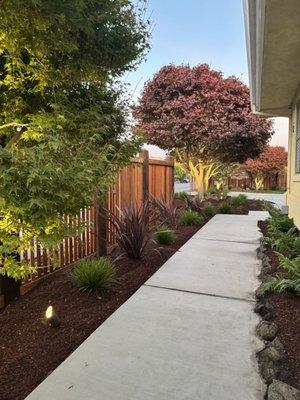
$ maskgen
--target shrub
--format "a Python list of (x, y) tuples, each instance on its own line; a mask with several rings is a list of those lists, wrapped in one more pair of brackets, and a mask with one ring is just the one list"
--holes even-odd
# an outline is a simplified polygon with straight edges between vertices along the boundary
[(231, 214), (232, 211), (231, 208), (230, 204), (224, 203), (223, 204), (219, 206), (218, 211), (219, 214)]
[(247, 196), (244, 194), (240, 194), (237, 196), (231, 197), (230, 201), (232, 206), (238, 206), (244, 204), (247, 200)]
[(149, 206), (149, 201), (147, 201), (138, 208), (137, 208), (132, 204), (122, 209), (118, 209), (119, 213), (115, 214), (108, 211), (108, 218), (114, 228), (116, 237), (116, 241), (122, 251), (128, 255), (128, 257), (135, 259), (140, 259), (150, 239), (154, 228), (149, 228), (154, 226), (155, 215), (150, 217)]
[(177, 199), (186, 200), (188, 197), (189, 196), (187, 192), (183, 191), (175, 193), (174, 197)]
[(200, 215), (196, 212), (191, 210), (186, 210), (182, 212), (180, 216), (180, 220), (182, 224), (190, 226), (193, 225), (197, 225), (201, 223), (201, 219)]
[(167, 245), (173, 243), (175, 239), (175, 235), (174, 231), (167, 226), (162, 226), (158, 228), (155, 233), (155, 238), (157, 243), (163, 245)]
[(193, 196), (195, 197), (189, 196), (188, 196), (186, 200), (187, 207), (191, 210), (196, 212), (198, 213), (202, 213), (204, 205), (203, 200), (198, 196)]
[(215, 214), (215, 210), (211, 203), (206, 203), (204, 206), (202, 211), (204, 216), (206, 217), (204, 218), (212, 218)]
[(289, 290), (295, 291), (296, 295), (300, 296), (300, 256), (291, 260), (283, 255), (279, 255), (279, 261), (281, 268), (285, 270), (285, 273), (278, 274), (269, 281), (264, 284), (263, 287), (266, 292), (269, 291), (283, 292)]
[(101, 292), (108, 289), (115, 280), (116, 276), (115, 268), (108, 258), (103, 257), (97, 260), (81, 260), (76, 263), (72, 272), (71, 273), (71, 277), (75, 283), (81, 290), (89, 292)]
[(155, 208), (158, 212), (160, 219), (163, 223), (165, 223), (170, 227), (176, 229), (178, 220), (177, 219), (177, 207), (175, 207), (172, 201), (166, 202), (162, 200), (160, 200), (152, 196), (150, 198), (150, 202)]

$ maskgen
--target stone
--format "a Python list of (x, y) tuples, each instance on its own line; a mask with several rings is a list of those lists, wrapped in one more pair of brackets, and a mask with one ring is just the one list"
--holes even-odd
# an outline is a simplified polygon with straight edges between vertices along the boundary
[(259, 300), (263, 299), (265, 292), (263, 285), (260, 285), (257, 289), (255, 293), (256, 298)]
[(263, 377), (267, 383), (271, 383), (275, 379), (281, 376), (281, 370), (280, 366), (284, 358), (284, 355), (282, 345), (277, 338), (270, 343), (262, 350), (258, 354), (258, 359), (260, 372)]
[(276, 336), (278, 331), (278, 329), (277, 325), (272, 322), (262, 321), (261, 321), (257, 327), (257, 332), (258, 336), (264, 340), (268, 341), (272, 341)]
[(270, 400), (300, 400), (300, 391), (293, 387), (283, 382), (276, 380), (274, 380), (271, 384), (268, 389), (268, 394), (267, 399)]
[[(269, 319), (269, 315), (271, 314), (273, 309), (269, 301), (265, 300), (265, 301), (257, 303), (255, 307), (254, 311), (258, 314), (263, 318), (265, 319)], [(265, 317), (268, 316), (268, 318)]]

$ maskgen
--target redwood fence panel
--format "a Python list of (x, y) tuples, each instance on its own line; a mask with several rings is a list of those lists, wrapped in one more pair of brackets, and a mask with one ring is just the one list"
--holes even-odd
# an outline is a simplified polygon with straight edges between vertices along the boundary
[[(80, 259), (102, 255), (106, 254), (107, 248), (115, 244), (115, 233), (113, 227), (106, 219), (103, 211), (106, 207), (109, 211), (117, 214), (119, 209), (132, 203), (137, 207), (141, 206), (149, 195), (169, 201), (173, 198), (174, 184), (174, 162), (171, 158), (166, 160), (150, 159), (147, 151), (143, 151), (140, 156), (133, 159), (130, 165), (124, 168), (118, 175), (107, 196), (106, 204), (101, 207), (92, 206), (80, 211), (77, 216), (72, 218), (68, 216), (63, 217), (68, 224), (73, 227), (81, 223), (85, 223), (86, 227), (81, 234), (76, 237), (69, 237), (64, 239), (59, 246), (50, 250), (45, 249), (35, 240), (32, 244), (32, 249), (21, 254), (21, 259), (29, 262), (31, 266), (36, 269), (36, 273), (28, 276), (22, 281), (20, 293), (24, 294), (37, 284), (40, 280), (63, 268), (71, 265), (75, 262)], [(0, 307), (6, 302), (1, 291), (3, 277), (0, 276)]]

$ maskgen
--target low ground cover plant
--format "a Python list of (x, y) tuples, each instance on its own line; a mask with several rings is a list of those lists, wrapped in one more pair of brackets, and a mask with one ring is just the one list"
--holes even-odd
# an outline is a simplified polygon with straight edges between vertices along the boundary
[(163, 225), (156, 230), (155, 235), (155, 239), (157, 243), (163, 245), (167, 245), (173, 243), (175, 239), (175, 232), (167, 226), (165, 225)]
[(188, 226), (200, 224), (202, 220), (200, 215), (196, 211), (188, 210), (184, 210), (180, 215), (180, 219), (181, 223)]
[(223, 204), (219, 206), (218, 211), (219, 214), (230, 214), (232, 213), (231, 206), (231, 205), (227, 203), (223, 203)]
[(282, 255), (279, 255), (279, 261), (281, 268), (286, 272), (278, 274), (269, 281), (264, 284), (264, 289), (266, 292), (270, 291), (283, 292), (289, 290), (293, 291), (296, 295), (300, 296), (300, 255), (294, 259), (290, 259)]
[(238, 206), (244, 204), (247, 200), (247, 196), (244, 194), (240, 194), (237, 196), (231, 197), (230, 201), (232, 206)]
[(110, 288), (111, 284), (115, 281), (116, 277), (116, 272), (114, 266), (108, 258), (104, 257), (96, 260), (81, 260), (76, 263), (72, 272), (71, 273), (71, 278), (80, 289), (89, 293), (94, 292), (101, 292), (106, 290)]

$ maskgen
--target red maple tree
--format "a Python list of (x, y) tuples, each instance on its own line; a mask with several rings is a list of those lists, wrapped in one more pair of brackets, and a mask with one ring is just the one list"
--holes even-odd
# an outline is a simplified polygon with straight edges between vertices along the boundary
[(258, 117), (251, 113), (249, 90), (246, 85), (234, 77), (224, 78), (221, 72), (210, 69), (208, 65), (204, 64), (194, 67), (169, 65), (162, 68), (146, 84), (134, 112), (137, 123), (136, 128), (145, 132), (148, 143), (156, 145), (174, 154), (179, 153), (187, 158), (205, 156), (223, 162), (243, 162), (250, 157), (255, 158), (263, 151), (273, 132), (271, 120)]
[(261, 154), (258, 158), (254, 159), (248, 159), (241, 167), (248, 172), (252, 176), (259, 175), (268, 176), (276, 174), (284, 171), (287, 165), (287, 153), (284, 147), (280, 146), (268, 146)]

